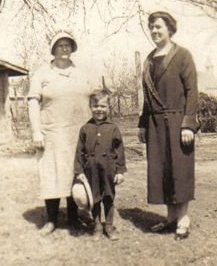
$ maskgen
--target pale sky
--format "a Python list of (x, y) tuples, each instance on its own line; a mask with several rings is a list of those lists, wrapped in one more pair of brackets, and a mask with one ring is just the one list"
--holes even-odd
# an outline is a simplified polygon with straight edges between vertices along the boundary
[[(144, 35), (139, 26), (134, 26), (139, 23), (134, 21), (128, 24), (128, 31), (123, 30), (110, 38), (105, 40), (105, 30), (97, 12), (93, 14), (87, 18), (88, 34), (83, 34), (75, 28), (73, 28), (79, 47), (78, 52), (73, 55), (74, 60), (80, 64), (93, 80), (100, 79), (105, 73), (104, 62), (117, 60), (116, 65), (120, 67), (123, 57), (127, 60), (129, 67), (134, 68), (134, 52), (139, 50), (143, 61), (147, 55), (153, 48), (151, 44)], [(217, 24), (217, 20), (212, 20), (202, 15), (201, 9), (193, 8), (187, 4), (182, 4), (178, 1), (174, 0), (154, 0), (150, 1), (140, 0), (143, 7), (146, 12), (151, 12), (159, 10), (164, 10), (169, 12), (177, 19), (178, 25), (178, 30), (174, 37), (174, 41), (190, 50), (193, 55), (198, 70), (204, 70), (207, 60), (211, 61), (214, 67), (215, 74), (217, 75)], [(14, 7), (10, 14), (0, 14), (1, 18), (0, 30), (2, 35), (0, 39), (0, 58), (16, 63), (22, 66), (22, 61), (18, 56), (16, 48), (17, 44), (13, 41), (16, 34), (19, 30), (19, 26), (6, 28), (13, 16)], [(118, 13), (123, 7), (124, 1), (119, 1), (116, 7)], [(61, 28), (65, 28), (64, 16), (58, 18)], [(147, 21), (144, 21), (144, 27), (147, 28)], [(82, 17), (79, 22), (77, 19), (77, 23), (82, 23)], [(114, 27), (118, 26), (114, 24)]]
[[(163, 0), (157, 1), (142, 1), (145, 10), (151, 12), (159, 10), (164, 10), (169, 12), (176, 18), (178, 27), (177, 33), (174, 36), (174, 41), (190, 50), (195, 60), (196, 66), (199, 71), (203, 71), (208, 61), (213, 64), (215, 73), (217, 76), (217, 20), (213, 20), (204, 15), (201, 10), (186, 4), (182, 4), (178, 1), (172, 0)], [(134, 65), (134, 53), (136, 50), (140, 51), (143, 61), (147, 55), (153, 48), (151, 44), (144, 35), (139, 27), (135, 28), (135, 23), (132, 25), (129, 24), (128, 32), (122, 32), (105, 41), (102, 36), (96, 22), (92, 19), (92, 23), (96, 26), (93, 36), (87, 37), (87, 41), (83, 42), (84, 46), (81, 47), (81, 54), (89, 53), (90, 61), (99, 63), (99, 73), (102, 68), (100, 66), (103, 60), (107, 61), (107, 58), (111, 58), (111, 55), (115, 53), (117, 58), (127, 57), (130, 63)], [(95, 67), (91, 69), (93, 70), (97, 67), (94, 63)], [(86, 43), (89, 44), (87, 49)]]

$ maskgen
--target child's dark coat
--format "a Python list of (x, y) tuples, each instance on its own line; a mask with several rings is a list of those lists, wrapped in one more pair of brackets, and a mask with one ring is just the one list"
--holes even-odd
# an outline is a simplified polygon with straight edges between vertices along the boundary
[(94, 119), (90, 119), (81, 129), (80, 131), (76, 154), (75, 158), (74, 171), (76, 175), (84, 173), (88, 179), (93, 193), (93, 198), (95, 203), (103, 199), (101, 197), (108, 196), (114, 198), (115, 193), (115, 189), (114, 178), (117, 173), (123, 173), (126, 171), (124, 150), (122, 138), (119, 130), (117, 126), (112, 123), (108, 118), (97, 125)]

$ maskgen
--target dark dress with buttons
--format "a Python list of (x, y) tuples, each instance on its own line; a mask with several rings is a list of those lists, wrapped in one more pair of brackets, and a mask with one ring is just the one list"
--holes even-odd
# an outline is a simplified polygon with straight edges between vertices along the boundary
[(81, 128), (78, 141), (75, 159), (74, 167), (74, 171), (76, 175), (83, 173), (85, 174), (88, 180), (92, 190), (93, 195), (94, 203), (101, 201), (105, 196), (109, 196), (114, 200), (115, 192), (115, 188), (114, 179), (115, 175), (119, 173), (123, 174), (126, 170), (124, 149), (122, 137), (120, 132), (117, 126), (112, 123), (109, 119), (107, 119), (97, 124), (94, 119), (91, 119)]

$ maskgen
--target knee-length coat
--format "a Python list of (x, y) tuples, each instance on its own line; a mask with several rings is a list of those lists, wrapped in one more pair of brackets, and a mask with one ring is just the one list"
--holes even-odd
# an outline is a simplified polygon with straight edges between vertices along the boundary
[(119, 130), (117, 126), (111, 122), (108, 118), (100, 123), (96, 123), (94, 119), (92, 118), (83, 126), (81, 128), (77, 145), (76, 154), (74, 162), (74, 171), (75, 175), (80, 175), (78, 174), (84, 173), (87, 178), (91, 188), (93, 196), (94, 203), (101, 201), (105, 196), (109, 196), (114, 200), (115, 194), (115, 189), (114, 178), (116, 174), (122, 174), (126, 171), (126, 167), (124, 149), (123, 141)]
[(158, 71), (152, 76), (150, 72), (153, 65), (153, 57), (155, 50), (151, 52), (144, 63), (143, 76), (144, 104), (143, 111), (139, 121), (139, 127), (146, 129), (146, 134), (148, 170), (148, 202), (155, 204), (183, 203), (188, 201), (194, 199), (194, 143), (189, 146), (184, 146), (181, 142), (181, 130), (186, 128), (196, 132), (198, 127), (196, 117), (198, 96), (197, 87), (197, 76), (195, 66), (190, 52), (174, 43), (170, 51), (157, 66)]

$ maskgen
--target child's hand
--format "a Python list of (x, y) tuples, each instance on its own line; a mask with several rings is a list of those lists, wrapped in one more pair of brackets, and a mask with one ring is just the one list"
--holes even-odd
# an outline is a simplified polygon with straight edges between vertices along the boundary
[(138, 137), (138, 138), (141, 143), (146, 143), (146, 138), (145, 137), (146, 133), (146, 129), (144, 128), (139, 128)]
[(78, 181), (83, 182), (86, 180), (86, 176), (82, 173), (80, 174), (76, 177), (77, 182)]
[(120, 184), (124, 182), (124, 175), (122, 174), (116, 174), (114, 179), (114, 183), (116, 184)]

